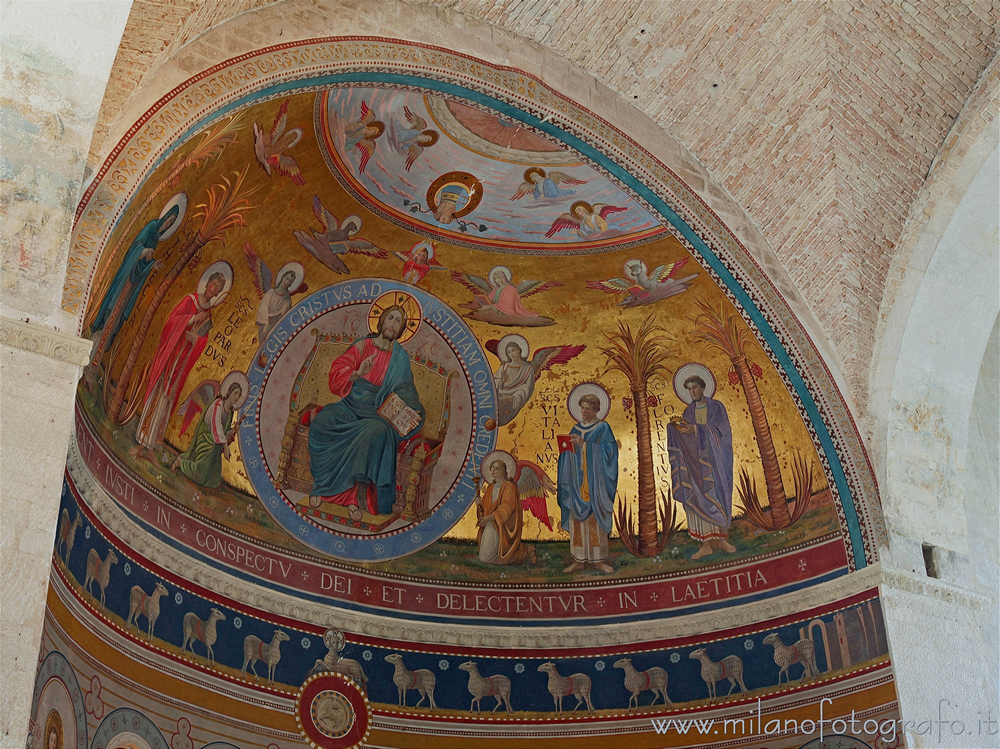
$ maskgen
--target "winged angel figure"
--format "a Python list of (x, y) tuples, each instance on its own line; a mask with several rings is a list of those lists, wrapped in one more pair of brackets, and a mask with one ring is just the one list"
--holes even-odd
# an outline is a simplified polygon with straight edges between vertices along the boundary
[(388, 257), (388, 252), (366, 240), (355, 236), (362, 226), (361, 218), (353, 215), (345, 218), (342, 222), (326, 209), (317, 194), (313, 202), (313, 211), (321, 226), (323, 231), (308, 230), (312, 233), (297, 230), (293, 232), (296, 238), (309, 252), (330, 269), (343, 275), (350, 272), (345, 262), (340, 258), (340, 254), (347, 252), (367, 255), (380, 259)]
[[(245, 259), (260, 301), (256, 318), (258, 330), (257, 338), (261, 347), (270, 332), (292, 306), (291, 296), (307, 292), (308, 286), (304, 282), (304, 267), (296, 261), (288, 262), (279, 269), (277, 274), (273, 274), (266, 262), (260, 258), (250, 243), (246, 242), (244, 246)], [(260, 359), (260, 367), (265, 366), (267, 359), (266, 355), (261, 350)]]
[(534, 384), (544, 371), (556, 365), (564, 364), (580, 354), (585, 349), (586, 345), (555, 346), (538, 349), (529, 361), (530, 348), (526, 338), (516, 334), (510, 334), (499, 340), (489, 340), (485, 347), (501, 361), (501, 365), (493, 375), (498, 397), (497, 418), (486, 420), (485, 428), (490, 431), (511, 422), (533, 395)]
[(521, 304), (521, 299), (562, 285), (559, 281), (545, 281), (523, 280), (516, 287), (512, 283), (512, 272), (505, 266), (495, 266), (490, 272), (487, 279), (475, 275), (452, 271), (451, 275), (453, 280), (463, 285), (474, 294), (473, 302), (459, 305), (473, 311), (467, 316), (473, 319), (502, 326), (538, 327), (553, 324), (554, 320), (527, 309)]
[(371, 157), (376, 149), (376, 142), (385, 131), (385, 124), (376, 118), (374, 111), (368, 107), (366, 101), (362, 101), (361, 108), (361, 117), (357, 120), (344, 124), (345, 152), (352, 148), (357, 152), (359, 159), (359, 174), (364, 172)]
[(581, 185), (586, 184), (588, 180), (580, 180), (562, 172), (554, 171), (548, 173), (540, 167), (531, 167), (523, 172), (523, 180), (515, 193), (508, 199), (512, 201), (519, 200), (529, 194), (536, 200), (563, 197), (575, 194), (575, 191), (560, 187), (561, 184), (574, 185)]
[(522, 541), (524, 522), (523, 512), (527, 511), (551, 530), (554, 522), (547, 512), (546, 496), (555, 492), (554, 484), (541, 468), (532, 462), (516, 460), (510, 453), (498, 450), (487, 455), (482, 462), (482, 479), (486, 482), (480, 492), (480, 478), (476, 477), (477, 489), (476, 506), (479, 552), (479, 561), (486, 564), (515, 566), (537, 563), (536, 549)]
[(285, 132), (289, 102), (287, 98), (280, 107), (270, 130), (266, 135), (257, 123), (253, 123), (255, 159), (270, 177), (273, 169), (280, 175), (289, 177), (297, 185), (304, 185), (305, 181), (301, 174), (296, 160), (284, 152), (299, 143), (303, 136), (302, 128), (293, 128)]
[(607, 218), (613, 214), (626, 211), (627, 208), (598, 203), (592, 204), (582, 200), (573, 202), (568, 213), (561, 214), (552, 224), (545, 236), (550, 238), (563, 229), (571, 229), (579, 238), (591, 238), (602, 234), (609, 229)]
[(426, 241), (419, 241), (413, 245), (407, 253), (393, 252), (396, 257), (404, 262), (402, 273), (402, 280), (416, 286), (432, 270), (449, 270), (435, 258), (436, 247), (434, 242)]
[(440, 135), (438, 131), (428, 128), (426, 120), (411, 111), (408, 107), (404, 106), (404, 114), (410, 127), (397, 127), (394, 120), (390, 120), (390, 130), (389, 134), (390, 144), (398, 153), (406, 156), (405, 170), (410, 171), (413, 165), (426, 148), (430, 148), (438, 142)]
[(656, 267), (650, 275), (645, 263), (639, 259), (631, 259), (624, 264), (625, 277), (587, 282), (587, 288), (603, 290), (608, 293), (620, 293), (626, 296), (618, 305), (627, 308), (649, 305), (686, 291), (697, 276), (697, 273), (678, 279), (673, 278), (674, 274), (687, 263), (687, 258)]

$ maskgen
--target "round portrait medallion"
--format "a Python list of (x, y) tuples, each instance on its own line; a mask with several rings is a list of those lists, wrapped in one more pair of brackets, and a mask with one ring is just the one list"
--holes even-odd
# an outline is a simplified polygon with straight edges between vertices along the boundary
[(873, 749), (870, 745), (864, 741), (847, 735), (831, 735), (815, 739), (803, 745), (800, 749)]
[(55, 741), (55, 747), (72, 746), (86, 746), (88, 742), (86, 712), (84, 698), (72, 667), (61, 653), (53, 652), (47, 656), (40, 667), (36, 678), (33, 696), (31, 731), (33, 746), (49, 748)]
[(318, 290), (296, 304), (265, 341), (265, 356), (248, 371), (250, 397), (240, 429), (240, 448), (247, 474), (268, 512), (286, 531), (316, 550), (344, 560), (379, 561), (406, 556), (432, 543), (459, 521), (475, 498), (473, 477), (483, 456), (492, 451), (496, 437), (483, 426), (497, 412), (493, 378), (481, 346), (460, 315), (429, 294), (411, 286), (374, 279), (356, 279)]
[(371, 729), (371, 708), (367, 699), (350, 678), (338, 674), (322, 673), (309, 678), (303, 683), (296, 701), (296, 721), (303, 736), (314, 749), (350, 749), (364, 745)]
[(484, 193), (482, 184), (475, 176), (466, 172), (454, 171), (442, 175), (432, 182), (427, 191), (426, 198), (430, 210), (437, 215), (442, 205), (451, 205), (450, 218), (460, 219), (472, 212), (481, 203)]

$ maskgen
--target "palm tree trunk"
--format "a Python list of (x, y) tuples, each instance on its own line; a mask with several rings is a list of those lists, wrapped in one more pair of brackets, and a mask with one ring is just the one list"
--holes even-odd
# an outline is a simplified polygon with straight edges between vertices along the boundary
[(644, 386), (641, 390), (632, 389), (632, 393), (635, 411), (638, 455), (638, 524), (640, 557), (652, 556), (659, 552), (658, 546), (656, 492), (651, 441), (651, 425), (647, 401), (647, 392)]
[(200, 233), (196, 233), (194, 237), (184, 249), (179, 259), (164, 278), (147, 308), (139, 328), (135, 335), (127, 358), (115, 388), (115, 394), (107, 415), (116, 423), (122, 411), (126, 392), (147, 334), (160, 304), (173, 283), (186, 265), (208, 242), (200, 237)]
[(764, 470), (765, 481), (774, 531), (789, 527), (790, 518), (778, 460), (764, 406), (746, 356), (731, 359), (745, 393), (753, 427)]

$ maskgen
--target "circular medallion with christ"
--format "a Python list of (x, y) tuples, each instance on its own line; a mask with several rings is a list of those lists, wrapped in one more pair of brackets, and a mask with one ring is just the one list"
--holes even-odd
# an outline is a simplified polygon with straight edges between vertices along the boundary
[(492, 376), (481, 347), (460, 316), (435, 297), (415, 287), (376, 279), (355, 279), (318, 290), (289, 310), (265, 343), (266, 357), (249, 369), (249, 394), (240, 426), (240, 449), (248, 476), (269, 514), (289, 533), (316, 550), (343, 560), (380, 561), (408, 555), (434, 542), (457, 522), (473, 503), (475, 464), (494, 447), (495, 435), (482, 426), (497, 410)]

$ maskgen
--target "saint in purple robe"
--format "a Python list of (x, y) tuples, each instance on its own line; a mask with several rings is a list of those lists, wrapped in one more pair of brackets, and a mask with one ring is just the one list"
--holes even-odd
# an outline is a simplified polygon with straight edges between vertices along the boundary
[(692, 426), (686, 431), (682, 431), (673, 424), (668, 425), (668, 450), (672, 476), (672, 487), (674, 498), (685, 506), (690, 535), (699, 540), (710, 538), (725, 538), (732, 518), (733, 462), (732, 433), (726, 408), (719, 402), (705, 395), (701, 402), (693, 401), (684, 411), (683, 418)]

